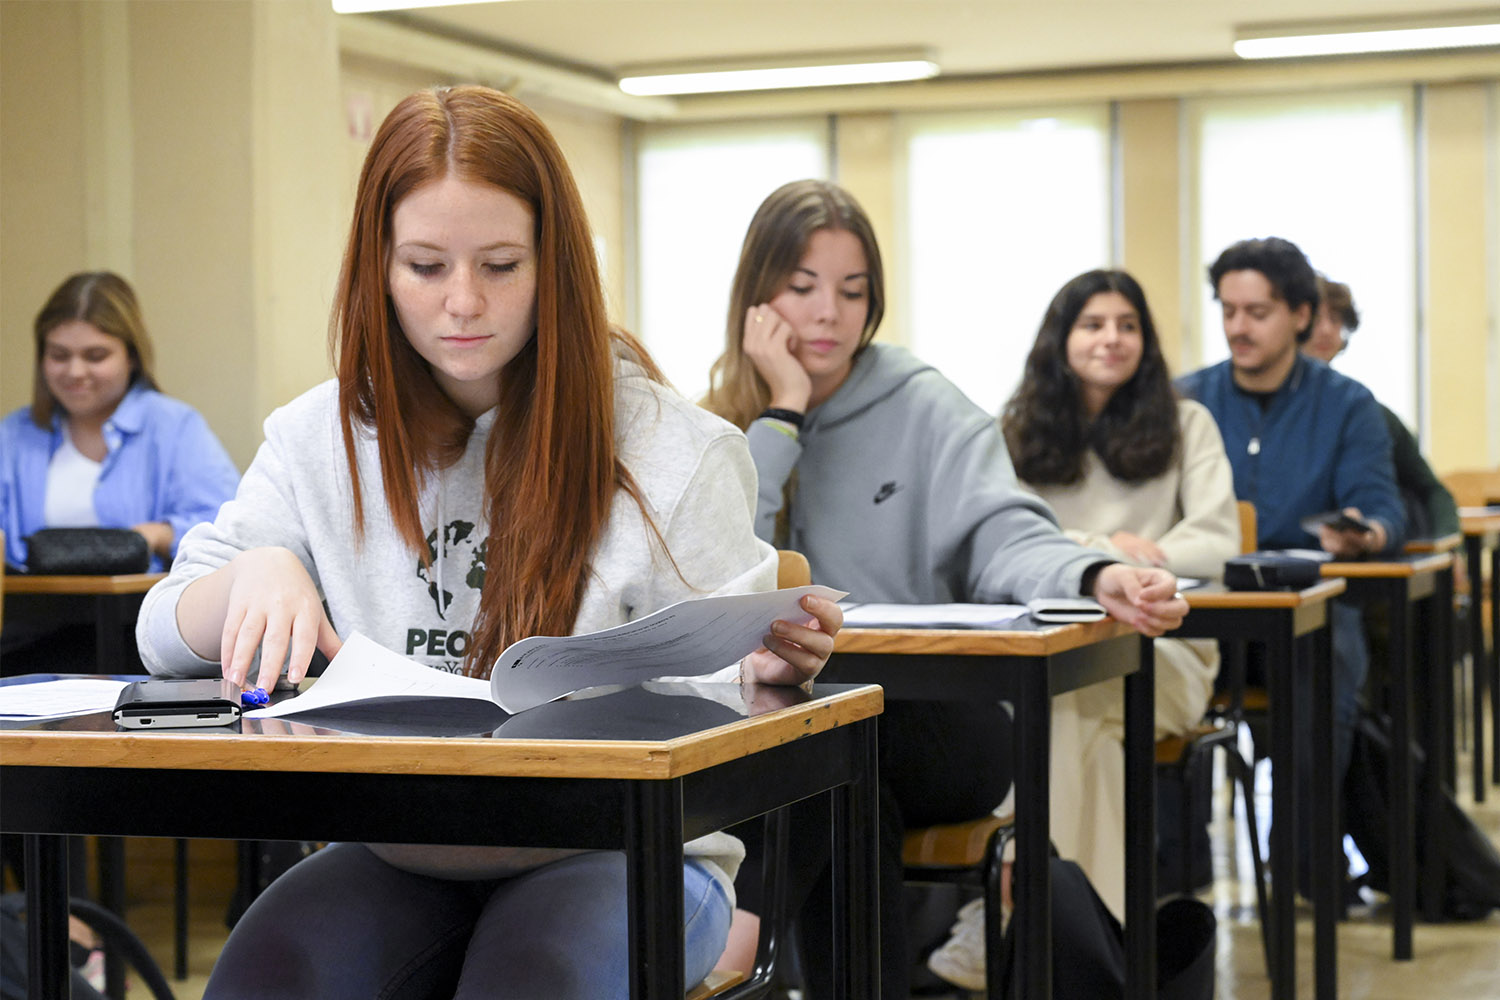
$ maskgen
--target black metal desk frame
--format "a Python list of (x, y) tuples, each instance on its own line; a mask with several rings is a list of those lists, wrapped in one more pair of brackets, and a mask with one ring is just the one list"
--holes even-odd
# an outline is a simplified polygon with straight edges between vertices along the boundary
[[(127, 836), (471, 844), (478, 828), (492, 844), (622, 850), (626, 851), (632, 996), (641, 1000), (681, 1000), (685, 992), (682, 950), (682, 843), (815, 794), (832, 794), (835, 846), (834, 882), (844, 916), (835, 943), (835, 975), (841, 996), (855, 1000), (878, 995), (878, 917), (872, 891), (876, 820), (876, 721), (871, 717), (674, 778), (649, 780), (386, 774), (0, 765), (0, 810), (4, 830), (26, 834), (31, 1000), (67, 1000), (67, 869), (63, 835), (82, 832)], [(182, 809), (189, 802), (215, 802), (213, 810)], [(407, 803), (402, 810), (390, 810), (392, 800)]]
[[(1275, 708), (1291, 702), (1294, 678), (1303, 671), (1312, 672), (1312, 716), (1314, 731), (1332, 732), (1334, 721), (1328, 597), (1290, 607), (1193, 607), (1181, 627), (1169, 634), (1174, 638), (1216, 639), (1232, 645), (1260, 645), (1266, 652), (1271, 752), (1275, 776), (1272, 789), (1273, 823), (1270, 836), (1271, 906), (1270, 962), (1271, 996), (1280, 1000), (1296, 996), (1295, 927), (1295, 880), (1291, 875), (1297, 870), (1296, 805), (1297, 771), (1294, 713)], [(1339, 914), (1341, 839), (1338, 829), (1338, 796), (1333, 780), (1334, 760), (1332, 740), (1313, 740), (1313, 788), (1324, 792), (1311, 798), (1322, 805), (1314, 814), (1312, 863), (1315, 916), (1315, 994), (1322, 1000), (1336, 998), (1336, 924)]]
[(955, 699), (1009, 701), (1015, 708), (1016, 861), (1014, 871), (1016, 954), (1020, 997), (1047, 1000), (1052, 996), (1050, 849), (1050, 696), (1116, 677), (1125, 677), (1126, 927), (1126, 997), (1136, 1000), (1156, 997), (1155, 883), (1154, 656), (1152, 641), (1135, 635), (1124, 635), (1045, 656), (883, 653), (834, 653), (822, 676), (829, 680), (881, 684), (889, 699), (932, 700)]

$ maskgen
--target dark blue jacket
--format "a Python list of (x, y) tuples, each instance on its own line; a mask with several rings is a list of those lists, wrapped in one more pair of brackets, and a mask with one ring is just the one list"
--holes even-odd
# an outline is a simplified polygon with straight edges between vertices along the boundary
[(1184, 376), (1176, 383), (1182, 394), (1203, 403), (1217, 420), (1231, 464), (1236, 495), (1256, 506), (1259, 547), (1264, 548), (1319, 548), (1318, 539), (1301, 528), (1299, 521), (1308, 515), (1351, 507), (1386, 525), (1389, 551), (1399, 551), (1405, 532), (1404, 509), (1395, 482), (1391, 442), (1378, 402), (1364, 385), (1299, 354), (1291, 371), (1264, 411), (1255, 396), (1236, 387), (1229, 361)]

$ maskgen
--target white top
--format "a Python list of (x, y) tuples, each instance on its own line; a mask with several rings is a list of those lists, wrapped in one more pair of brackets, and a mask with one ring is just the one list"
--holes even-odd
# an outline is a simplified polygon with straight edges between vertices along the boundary
[(79, 451), (65, 430), (61, 445), (51, 458), (48, 468), (44, 502), (44, 524), (49, 527), (95, 527), (100, 524), (93, 502), (94, 492), (101, 475), (103, 463), (89, 458)]

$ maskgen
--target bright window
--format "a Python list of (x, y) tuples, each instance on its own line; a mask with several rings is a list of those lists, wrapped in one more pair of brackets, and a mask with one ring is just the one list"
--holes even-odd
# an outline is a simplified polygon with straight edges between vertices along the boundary
[(1109, 265), (1111, 257), (1110, 131), (1107, 107), (1051, 112), (1000, 112), (905, 116), (901, 124), (906, 156), (905, 209), (901, 223), (908, 274), (887, 276), (913, 352), (938, 368), (984, 410), (996, 414), (1016, 388), (1047, 304), (1063, 283), (1083, 271)]
[(1211, 364), (1227, 358), (1220, 309), (1207, 282), (1207, 267), (1225, 247), (1241, 239), (1276, 235), (1296, 243), (1320, 272), (1349, 285), (1362, 323), (1333, 367), (1363, 383), (1414, 429), (1418, 422), (1417, 378), (1414, 146), (1410, 91), (1284, 97), (1204, 100), (1190, 104), (1188, 119), (1197, 172), (1194, 188), (1196, 255), (1187, 286), (1197, 295), (1202, 363)]
[(674, 385), (691, 399), (699, 398), (707, 388), (709, 367), (723, 350), (729, 293), (743, 238), (756, 208), (776, 188), (787, 181), (828, 176), (826, 119), (800, 121), (722, 125), (652, 126), (641, 129), (637, 158), (638, 249), (634, 327)]

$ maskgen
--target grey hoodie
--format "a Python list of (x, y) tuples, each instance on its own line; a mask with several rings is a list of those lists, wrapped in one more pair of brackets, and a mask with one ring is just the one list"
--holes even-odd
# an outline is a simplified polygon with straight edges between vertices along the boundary
[(828, 401), (809, 411), (797, 441), (766, 420), (754, 421), (747, 434), (759, 478), (755, 533), (772, 542), (785, 485), (795, 470), (796, 482), (784, 545), (807, 555), (815, 581), (850, 591), (851, 600), (902, 603), (1013, 603), (1038, 597), (1078, 596), (1084, 570), (1109, 558), (1065, 539), (1049, 506), (1018, 486), (997, 421), (976, 406), (935, 369), (897, 346), (870, 344), (856, 358), (849, 376)]

